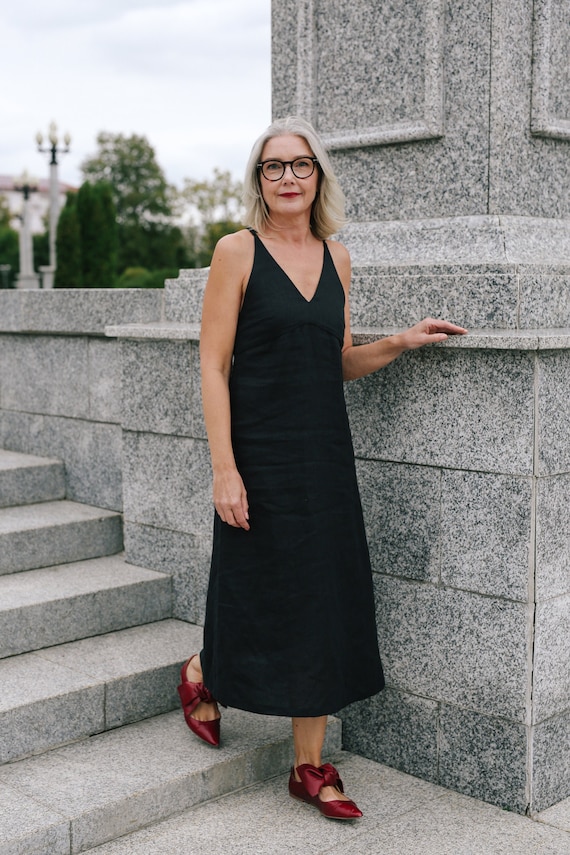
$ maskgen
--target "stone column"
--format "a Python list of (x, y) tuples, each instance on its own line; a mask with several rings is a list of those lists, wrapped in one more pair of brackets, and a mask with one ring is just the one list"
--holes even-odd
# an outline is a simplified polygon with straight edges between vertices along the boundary
[(469, 326), (470, 337), (407, 355), (379, 374), (346, 386), (376, 584), (379, 633), (389, 688), (379, 696), (342, 712), (345, 746), (411, 773), (520, 812), (540, 810), (570, 795), (570, 517), (566, 498), (570, 468), (570, 170), (570, 6), (562, 0), (410, 0), (388, 3), (371, 0), (280, 0), (273, 4), (273, 116), (299, 113), (310, 119), (326, 139), (347, 198), (349, 223), (341, 236), (351, 251), (354, 267), (351, 308), (358, 341), (413, 323), (425, 315), (443, 316)]
[(16, 279), (17, 287), (23, 289), (35, 289), (39, 288), (39, 279), (33, 268), (33, 245), (31, 229), (29, 205), (29, 195), (31, 191), (30, 186), (26, 183), (23, 187), (23, 196), (21, 222), (19, 238), (20, 271)]

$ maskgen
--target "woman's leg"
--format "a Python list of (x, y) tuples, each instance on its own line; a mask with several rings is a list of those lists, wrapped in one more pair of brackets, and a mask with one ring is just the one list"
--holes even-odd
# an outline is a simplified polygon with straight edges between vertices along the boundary
[[(294, 770), (295, 780), (300, 780), (296, 770), (299, 765), (309, 764), (318, 768), (323, 764), (321, 755), (327, 724), (327, 715), (318, 717), (294, 717), (292, 721), (295, 755)], [(334, 787), (323, 787), (320, 791), (319, 796), (323, 801), (342, 800), (349, 800), (346, 796)]]
[[(209, 721), (221, 718), (217, 703), (200, 702), (194, 709), (191, 714), (191, 717), (199, 721)], [(200, 655), (194, 655), (188, 664), (186, 671), (186, 679), (192, 682), (203, 682), (203, 677), (200, 659)]]

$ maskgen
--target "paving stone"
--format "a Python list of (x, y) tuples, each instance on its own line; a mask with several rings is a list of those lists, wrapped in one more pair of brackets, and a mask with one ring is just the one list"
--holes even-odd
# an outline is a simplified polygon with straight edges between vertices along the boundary
[(37, 855), (45, 853), (68, 853), (70, 848), (69, 831), (69, 824), (62, 815), (47, 808), (39, 801), (35, 801), (17, 790), (0, 783), (0, 855)]

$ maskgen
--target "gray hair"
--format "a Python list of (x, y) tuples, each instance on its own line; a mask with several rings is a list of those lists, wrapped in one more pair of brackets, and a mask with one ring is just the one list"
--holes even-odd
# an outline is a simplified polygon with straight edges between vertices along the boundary
[(243, 196), (245, 211), (244, 224), (263, 234), (264, 229), (270, 221), (270, 213), (262, 195), (258, 167), (265, 144), (274, 137), (286, 135), (295, 135), (303, 138), (308, 144), (317, 160), (320, 174), (319, 188), (311, 213), (311, 229), (316, 238), (324, 240), (340, 230), (345, 225), (344, 206), (344, 196), (333, 170), (331, 162), (323, 144), (311, 124), (299, 116), (290, 116), (274, 121), (254, 143), (246, 169)]

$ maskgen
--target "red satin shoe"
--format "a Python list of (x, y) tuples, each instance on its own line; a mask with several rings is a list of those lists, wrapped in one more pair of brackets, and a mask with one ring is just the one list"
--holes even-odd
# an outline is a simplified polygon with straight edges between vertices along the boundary
[(343, 785), (337, 770), (332, 765), (327, 763), (317, 768), (309, 764), (303, 764), (296, 768), (301, 781), (295, 781), (294, 771), (292, 767), (289, 782), (289, 792), (292, 797), (303, 801), (316, 807), (326, 818), (345, 820), (353, 820), (363, 816), (362, 812), (352, 800), (339, 800), (325, 801), (319, 798), (320, 789), (325, 786), (336, 787), (340, 792), (344, 793)]
[(216, 700), (202, 682), (192, 682), (187, 679), (186, 674), (187, 668), (190, 662), (197, 654), (193, 654), (184, 664), (181, 669), (181, 683), (177, 689), (182, 704), (185, 720), (188, 726), (193, 733), (211, 746), (219, 747), (220, 739), (220, 719), (201, 721), (192, 717), (190, 713), (202, 702), (212, 703)]

